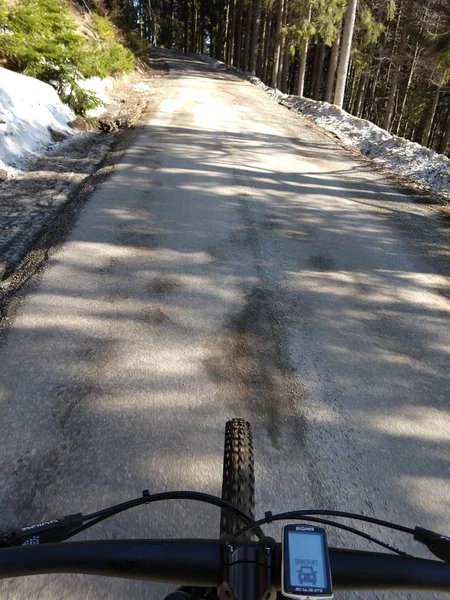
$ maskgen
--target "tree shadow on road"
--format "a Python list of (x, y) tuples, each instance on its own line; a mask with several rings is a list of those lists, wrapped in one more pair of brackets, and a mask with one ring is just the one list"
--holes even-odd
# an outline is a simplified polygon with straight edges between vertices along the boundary
[[(271, 510), (297, 507), (307, 500), (320, 508), (351, 509), (384, 518), (403, 513), (438, 531), (447, 523), (448, 437), (448, 320), (446, 235), (433, 215), (413, 211), (407, 200), (386, 184), (368, 181), (358, 165), (333, 154), (333, 145), (271, 135), (150, 126), (126, 154), (115, 175), (104, 184), (86, 208), (66, 245), (49, 260), (49, 269), (33, 285), (1, 349), (2, 379), (0, 411), (4, 430), (2, 456), (2, 520), (12, 525), (62, 514), (98, 509), (150, 487), (151, 491), (187, 487), (220, 494), (222, 434), (226, 417), (243, 416), (253, 422), (261, 497)], [(105, 525), (90, 537), (177, 536), (182, 521), (184, 535), (212, 535), (217, 529), (217, 512), (205, 511), (201, 528), (184, 502), (162, 512), (134, 512)], [(141, 585), (106, 587), (110, 598), (124, 598), (124, 590), (144, 593)], [(41, 587), (42, 594), (61, 594), (59, 584), (52, 578)], [(292, 170), (293, 153), (312, 169)], [(76, 594), (77, 579), (67, 576), (67, 594)], [(325, 155), (329, 170), (321, 169)], [(432, 507), (426, 498), (432, 488)]]

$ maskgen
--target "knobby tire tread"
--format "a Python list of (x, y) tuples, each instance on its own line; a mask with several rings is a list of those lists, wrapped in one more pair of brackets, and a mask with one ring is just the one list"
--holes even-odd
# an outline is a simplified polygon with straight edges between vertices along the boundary
[[(254, 518), (255, 509), (255, 486), (254, 465), (252, 432), (250, 424), (243, 419), (236, 419), (226, 422), (225, 434), (222, 491), (222, 498), (244, 510)], [(234, 535), (244, 524), (229, 511), (221, 510), (220, 535)], [(240, 537), (242, 541), (249, 541), (254, 538), (250, 532)]]

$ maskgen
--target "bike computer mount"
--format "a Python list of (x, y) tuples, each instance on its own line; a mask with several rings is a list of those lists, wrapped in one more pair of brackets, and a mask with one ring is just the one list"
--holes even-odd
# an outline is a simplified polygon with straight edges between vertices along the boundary
[(305, 600), (310, 598), (314, 600), (328, 600), (333, 597), (331, 575), (328, 553), (328, 549), (325, 530), (311, 525), (296, 524), (283, 527), (282, 556), (282, 595), (289, 598)]

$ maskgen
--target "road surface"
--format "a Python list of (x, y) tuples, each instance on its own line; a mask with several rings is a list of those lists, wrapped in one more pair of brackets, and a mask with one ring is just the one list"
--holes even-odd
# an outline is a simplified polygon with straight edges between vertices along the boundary
[[(246, 82), (192, 59), (171, 56), (163, 96), (154, 115), (125, 155), (113, 176), (94, 193), (68, 239), (32, 284), (10, 329), (3, 335), (0, 353), (0, 420), (3, 429), (0, 450), (0, 514), (2, 525), (13, 526), (80, 511), (89, 512), (140, 494), (141, 490), (193, 489), (220, 494), (224, 423), (234, 415), (252, 421), (255, 441), (258, 513), (303, 507), (346, 509), (450, 532), (449, 302), (447, 231), (440, 231), (427, 206), (417, 205), (357, 157)], [(218, 509), (181, 502), (134, 509), (85, 534), (85, 538), (208, 536), (218, 534)], [(162, 598), (167, 586), (67, 575), (2, 581), (0, 595), (4, 599), (89, 599)], [(401, 539), (388, 533), (383, 538), (397, 542)]]

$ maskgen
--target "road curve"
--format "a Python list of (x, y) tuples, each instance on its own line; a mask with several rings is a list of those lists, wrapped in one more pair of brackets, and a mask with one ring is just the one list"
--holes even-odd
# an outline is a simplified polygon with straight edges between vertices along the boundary
[[(252, 421), (255, 440), (258, 513), (303, 507), (347, 509), (449, 532), (450, 346), (449, 230), (441, 230), (429, 207), (416, 203), (355, 156), (244, 81), (192, 59), (167, 54), (170, 69), (157, 110), (108, 181), (94, 193), (65, 244), (50, 259), (45, 270), (36, 277), (0, 346), (0, 420), (3, 434), (0, 449), (0, 524), (12, 526), (80, 511), (87, 512), (136, 496), (145, 488), (155, 491), (187, 488), (220, 494), (223, 430), (226, 419), (239, 415)], [(85, 538), (212, 536), (218, 534), (218, 510), (183, 502), (134, 509), (85, 534)], [(0, 596), (6, 599), (88, 599), (163, 598), (166, 586), (70, 575), (1, 581)], [(333, 533), (334, 544), (348, 540)], [(390, 532), (383, 539), (401, 543)], [(402, 546), (412, 551), (414, 545), (406, 539)]]

